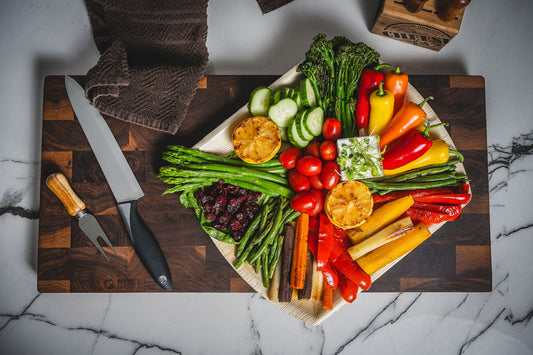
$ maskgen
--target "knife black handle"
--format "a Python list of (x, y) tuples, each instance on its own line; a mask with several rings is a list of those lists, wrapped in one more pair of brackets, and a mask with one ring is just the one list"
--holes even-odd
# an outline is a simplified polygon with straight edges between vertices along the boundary
[(118, 204), (121, 213), (131, 238), (134, 249), (139, 258), (153, 279), (163, 290), (170, 291), (172, 288), (172, 279), (168, 265), (164, 255), (157, 241), (137, 211), (137, 200)]

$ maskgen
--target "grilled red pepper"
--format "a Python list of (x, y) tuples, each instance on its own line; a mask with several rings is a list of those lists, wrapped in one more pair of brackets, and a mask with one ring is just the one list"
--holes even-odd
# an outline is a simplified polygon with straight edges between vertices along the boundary
[(432, 147), (433, 142), (429, 136), (429, 130), (438, 126), (447, 125), (447, 123), (440, 123), (435, 125), (429, 126), (422, 132), (416, 129), (411, 130), (407, 134), (391, 144), (392, 147), (383, 154), (383, 168), (389, 170), (395, 169), (405, 165), (410, 162), (416, 160)]
[(453, 194), (452, 190), (448, 188), (444, 187), (440, 187), (436, 188), (432, 188), (415, 190), (407, 191), (394, 191), (382, 196), (377, 194), (373, 194), (373, 200), (374, 204), (391, 201), (410, 195), (414, 198), (419, 196), (423, 196), (439, 194)]
[(379, 69), (385, 67), (390, 67), (390, 64), (380, 64), (372, 68), (365, 68), (362, 72), (360, 79), (357, 97), (357, 101), (355, 113), (355, 118), (358, 130), (364, 128), (369, 124), (370, 104), (369, 100), (371, 93), (378, 89), (380, 82), (384, 80), (384, 75), (378, 71)]
[(419, 202), (415, 202), (410, 208), (425, 210), (433, 212), (444, 213), (451, 217), (453, 217), (459, 214), (461, 214), (462, 209), (461, 205), (444, 205), (434, 204)]
[[(325, 282), (334, 290), (338, 289), (339, 277), (337, 270), (328, 262), (324, 266), (321, 271), (323, 275)], [(309, 232), (308, 237), (308, 246), (313, 256), (317, 261), (318, 247), (318, 237), (316, 233)]]
[(355, 262), (354, 262), (346, 248), (335, 241), (332, 243), (332, 247), (330, 257), (330, 261), (337, 270), (360, 287), (366, 291), (371, 285), (371, 279), (369, 275)]
[(346, 302), (351, 303), (355, 300), (358, 294), (359, 290), (359, 288), (354, 282), (347, 278), (343, 275), (341, 275), (339, 279), (339, 287), (341, 294), (343, 298)]
[(446, 221), (453, 221), (459, 218), (460, 214), (455, 215), (451, 216), (445, 213), (435, 212), (421, 209), (413, 208), (409, 208), (404, 214), (412, 219), (413, 224), (423, 223), (426, 225), (437, 224)]
[(319, 215), (319, 223), (318, 246), (318, 251), (316, 259), (317, 263), (317, 270), (322, 270), (328, 262), (331, 250), (333, 239), (333, 225), (325, 213), (321, 212)]
[(353, 244), (347, 235), (346, 230), (345, 230), (334, 225), (333, 228), (333, 239), (342, 246), (347, 249), (353, 245)]
[(464, 193), (462, 194), (442, 194), (422, 196), (413, 196), (414, 202), (421, 202), (437, 204), (445, 204), (458, 205), (465, 204), (469, 202), (471, 198), (471, 194)]

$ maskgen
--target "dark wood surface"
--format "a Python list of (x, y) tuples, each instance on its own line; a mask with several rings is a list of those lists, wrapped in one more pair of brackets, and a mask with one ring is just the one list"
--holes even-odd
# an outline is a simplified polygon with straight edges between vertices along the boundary
[[(44, 83), (41, 184), (38, 259), (38, 291), (44, 292), (160, 292), (134, 253), (110, 190), (68, 101), (62, 76), (48, 76)], [(271, 84), (278, 76), (207, 76), (200, 84), (183, 126), (175, 136), (112, 119), (107, 121), (146, 195), (139, 202), (139, 211), (158, 240), (169, 263), (175, 292), (253, 292), (220, 254), (208, 236), (203, 232), (192, 211), (181, 207), (177, 195), (160, 196), (168, 186), (157, 180), (156, 174), (161, 162), (160, 157), (167, 144), (193, 145), (243, 105), (254, 87)], [(411, 76), (411, 82), (424, 97), (432, 95), (435, 99), (430, 103), (441, 120), (450, 122), (449, 131), (458, 149), (464, 153), (467, 173), (472, 180), (473, 198), (460, 220), (447, 224), (374, 283), (369, 292), (396, 291), (490, 291), (492, 278), (489, 221), (484, 81), (482, 77), (462, 76)], [(88, 210), (95, 215), (117, 251), (118, 256), (106, 249), (110, 262), (100, 255), (80, 230), (75, 219), (67, 214), (60, 201), (47, 188), (43, 181), (53, 172), (61, 172), (67, 176), (77, 194), (85, 201)]]

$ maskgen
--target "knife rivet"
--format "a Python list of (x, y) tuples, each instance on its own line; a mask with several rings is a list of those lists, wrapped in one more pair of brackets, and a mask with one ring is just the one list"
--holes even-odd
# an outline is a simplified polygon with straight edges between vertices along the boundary
[(158, 280), (160, 284), (166, 284), (168, 281), (167, 277), (163, 275), (159, 276)]

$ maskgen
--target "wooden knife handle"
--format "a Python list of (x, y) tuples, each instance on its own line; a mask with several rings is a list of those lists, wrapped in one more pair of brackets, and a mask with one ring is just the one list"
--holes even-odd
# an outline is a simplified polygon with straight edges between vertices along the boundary
[(421, 11), (424, 6), (424, 4), (429, 0), (406, 0), (405, 2), (405, 6), (407, 10), (413, 13), (417, 13), (417, 12)]
[(447, 7), (446, 7), (442, 10), (438, 12), (438, 16), (442, 21), (447, 22), (454, 20), (456, 15), (459, 10), (464, 8), (469, 5), (470, 1), (471, 0), (451, 0), (448, 5)]
[(74, 216), (81, 211), (85, 209), (85, 204), (76, 194), (73, 190), (68, 181), (66, 177), (61, 173), (55, 173), (46, 178), (46, 184), (49, 189), (56, 195), (63, 204), (67, 211), (71, 216)]

